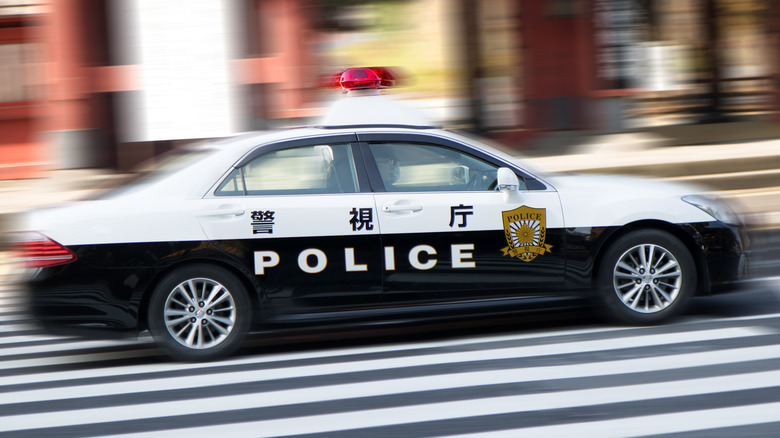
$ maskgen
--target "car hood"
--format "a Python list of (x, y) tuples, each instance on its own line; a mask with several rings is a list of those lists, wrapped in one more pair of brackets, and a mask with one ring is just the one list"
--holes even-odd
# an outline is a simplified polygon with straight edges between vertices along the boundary
[(558, 191), (561, 201), (566, 227), (599, 226), (620, 226), (640, 220), (657, 220), (673, 223), (709, 222), (715, 220), (710, 215), (681, 199), (685, 195), (699, 194), (707, 191), (699, 187), (665, 181), (627, 176), (561, 174), (557, 175), (546, 175), (545, 179)]

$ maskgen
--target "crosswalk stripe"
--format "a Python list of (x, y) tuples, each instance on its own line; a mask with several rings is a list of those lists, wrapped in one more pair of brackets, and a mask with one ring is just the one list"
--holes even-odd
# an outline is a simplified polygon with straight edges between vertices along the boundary
[[(713, 319), (708, 319), (708, 321), (713, 322), (729, 322), (731, 323), (739, 321), (755, 321), (766, 320), (768, 321), (780, 318), (780, 313), (773, 313), (771, 314), (765, 314), (753, 315), (738, 317), (733, 317)], [(776, 290), (778, 291), (774, 291), (775, 294), (780, 294), (780, 289)]]
[[(767, 329), (749, 328), (732, 328), (723, 329), (696, 331), (679, 334), (648, 335), (636, 337), (619, 339), (610, 339), (606, 341), (591, 341), (548, 345), (532, 347), (525, 347), (529, 352), (519, 354), (536, 356), (578, 352), (597, 351), (658, 345), (676, 343), (693, 342), (754, 336), (764, 334), (773, 334), (776, 333)], [(81, 349), (105, 347), (123, 344), (115, 341), (83, 341), (75, 345), (53, 345), (46, 347), (23, 347), (11, 348), (3, 350), (3, 356), (7, 358), (12, 356), (37, 352), (48, 352), (68, 350), (77, 347)], [(515, 349), (501, 349), (506, 351), (512, 356)], [(4, 364), (0, 363), (0, 369), (9, 369)], [(28, 362), (26, 366), (35, 366)], [(47, 362), (51, 363), (49, 358)]]
[[(691, 367), (780, 358), (780, 351), (774, 346), (733, 349), (647, 358), (630, 359), (615, 361), (568, 365), (522, 368), (490, 372), (460, 373), (456, 380), (464, 380), (475, 379), (483, 384), (518, 382), (530, 382), (554, 379), (567, 379), (657, 371)], [(343, 368), (343, 363), (321, 367), (317, 366), (309, 368), (326, 368), (328, 372), (322, 369), (312, 370), (301, 367), (217, 375), (204, 379), (186, 377), (163, 379), (153, 379), (137, 382), (107, 383), (107, 384), (25, 391), (6, 393), (7, 400), (17, 403), (95, 396), (109, 394), (127, 394), (150, 391), (160, 391), (201, 387), (216, 387), (233, 383), (259, 382), (285, 378), (364, 371), (371, 369), (358, 366)], [(426, 381), (435, 382), (449, 379), (445, 377), (428, 376), (406, 380), (417, 382), (420, 388), (426, 386)], [(334, 394), (344, 394), (339, 391), (333, 391)], [(279, 395), (275, 395), (270, 399), (278, 399)], [(318, 390), (308, 388), (314, 392)]]
[[(81, 342), (77, 339), (60, 336), (32, 335), (21, 335), (19, 336), (8, 336), (3, 338), (0, 347), (23, 343), (34, 342), (61, 342), (65, 341), (70, 342)], [(0, 354), (7, 350), (0, 349)]]
[[(493, 432), (453, 435), (447, 438), (504, 438), (508, 436), (515, 436), (527, 438), (557, 438), (565, 436), (576, 436), (580, 438), (623, 438), (647, 436), (672, 433), (681, 433), (743, 426), (766, 423), (774, 423), (780, 421), (780, 403), (763, 403), (736, 407), (712, 409), (626, 418), (610, 420), (527, 428), (512, 429)], [(220, 427), (220, 432), (232, 437), (249, 436), (245, 434), (233, 433)], [(135, 435), (152, 438), (156, 433)], [(198, 433), (208, 434), (208, 430), (198, 429)], [(186, 431), (177, 429), (176, 435)]]
[[(466, 362), (574, 353), (612, 350), (626, 348), (645, 347), (690, 342), (697, 342), (771, 334), (775, 332), (762, 329), (737, 327), (739, 328), (694, 331), (683, 333), (638, 336), (627, 338), (611, 338), (606, 340), (551, 344), (536, 346), (502, 348), (486, 350), (442, 353), (417, 356), (298, 367), (262, 371), (264, 376), (274, 376), (281, 378), (304, 374), (309, 375), (317, 375), (413, 366), (430, 365), (457, 362)], [(56, 363), (73, 363), (79, 361), (128, 357), (137, 357), (142, 353), (131, 351), (108, 353), (96, 353), (52, 358), (11, 360), (0, 362), (0, 369), (10, 369)], [(232, 373), (238, 381), (257, 371)], [(19, 378), (13, 377), (14, 381), (18, 382)], [(139, 383), (132, 383), (136, 388)], [(0, 386), (4, 379), (0, 378)]]
[(41, 330), (38, 326), (33, 323), (29, 322), (18, 324), (0, 324), (0, 333), (11, 333), (24, 331), (35, 330)]
[[(485, 345), (495, 342), (551, 339), (577, 334), (582, 335), (606, 333), (641, 334), (645, 328), (617, 328), (611, 327), (582, 330), (563, 330), (544, 333), (531, 333), (463, 339), (447, 341), (420, 342), (404, 344), (400, 346), (383, 346), (353, 347), (323, 351), (261, 355), (256, 357), (227, 359), (219, 363), (220, 367), (227, 368), (233, 366), (300, 360), (383, 353), (405, 350), (411, 352), (431, 348), (458, 347), (472, 345)], [(147, 372), (174, 371), (181, 369), (181, 365), (174, 363), (165, 363), (161, 364), (149, 364), (86, 370), (64, 371), (45, 373), (40, 372), (29, 376), (15, 376), (7, 379), (0, 377), (0, 386), (7, 384), (9, 380), (14, 383), (45, 382), (49, 381), (142, 374)], [(12, 363), (6, 363), (7, 369), (32, 367), (56, 364), (53, 360), (36, 359)], [(79, 363), (109, 359), (83, 355), (70, 359), (69, 363)], [(741, 333), (750, 336), (750, 330), (756, 330), (754, 334), (772, 333), (761, 328), (752, 327), (747, 332), (730, 332), (735, 335)], [(213, 364), (190, 364), (187, 369), (192, 370), (213, 368)], [(674, 338), (679, 342), (682, 338), (675, 334)], [(143, 354), (136, 354), (131, 357), (141, 357)], [(632, 343), (635, 348), (641, 344)], [(706, 339), (698, 337), (699, 342)], [(719, 335), (728, 335), (721, 331)], [(579, 345), (579, 341), (573, 343)]]
[[(389, 419), (395, 418), (407, 423), (442, 420), (452, 418), (536, 411), (653, 399), (689, 396), (775, 386), (780, 386), (780, 371), (625, 386), (502, 397), (371, 410), (329, 415), (324, 418), (298, 417), (286, 420), (272, 420), (264, 423), (280, 422), (287, 434), (323, 432), (323, 424), (333, 424), (334, 430), (341, 428), (353, 428), (358, 416), (364, 427), (386, 426), (397, 422)], [(442, 376), (429, 382), (427, 378), (385, 380), (380, 382), (330, 386), (281, 391), (237, 396), (210, 397), (206, 403), (203, 399), (193, 399), (170, 402), (144, 404), (127, 409), (113, 407), (107, 408), (81, 409), (15, 416), (3, 422), (5, 431), (90, 424), (97, 418), (102, 422), (126, 421), (180, 415), (213, 413), (215, 405), (219, 411), (260, 408), (434, 390), (439, 389), (523, 382), (517, 370), (490, 373), (485, 378), (479, 374)], [(316, 430), (309, 426), (297, 431), (293, 424), (316, 424)], [(261, 423), (259, 430), (268, 431), (274, 428)], [(370, 417), (371, 423), (364, 421)]]
[(26, 303), (25, 301), (17, 297), (0, 297), (0, 308), (6, 309), (6, 310), (14, 308), (21, 309)]
[[(509, 423), (504, 430), (459, 434), (455, 428), (447, 429), (453, 438), (542, 437), (569, 436), (611, 438), (697, 431), (780, 422), (780, 395), (772, 391), (780, 387), (780, 353), (777, 315), (755, 315), (739, 318), (706, 319), (691, 317), (686, 321), (660, 328), (599, 327), (446, 340), (276, 353), (201, 364), (161, 363), (121, 364), (121, 360), (155, 356), (160, 353), (146, 341), (95, 341), (61, 337), (13, 335), (13, 331), (30, 328), (21, 314), (3, 315), (19, 319), (0, 319), (0, 331), (11, 329), (0, 340), (0, 433), (37, 435), (68, 427), (68, 437), (82, 430), (91, 435), (162, 437), (204, 435), (265, 437), (316, 434), (360, 436), (363, 429), (393, 429), (431, 422), (479, 421), (482, 416), (499, 415), (520, 416), (566, 409), (602, 409), (601, 405), (627, 406), (611, 419), (554, 418)], [(751, 392), (741, 400), (752, 405), (730, 407), (728, 397), (739, 391)], [(685, 405), (691, 396), (720, 402)], [(90, 363), (112, 359), (117, 365), (93, 367)], [(505, 361), (487, 370), (480, 362)], [(180, 418), (202, 419), (198, 428)], [(632, 411), (633, 406), (658, 406), (647, 410)], [(125, 422), (126, 429), (113, 427), (116, 422)], [(157, 430), (145, 432), (152, 423)]]
[[(19, 359), (6, 362), (0, 362), (0, 371), (51, 365), (73, 364), (136, 358), (158, 354), (154, 350), (144, 349), (142, 345), (137, 348), (121, 351), (102, 353), (86, 352), (82, 354), (39, 359)], [(11, 366), (7, 366), (10, 362)]]
[[(179, 429), (174, 432), (179, 436), (197, 430), (198, 434), (207, 435), (267, 437), (329, 432), (462, 418), (554, 409), (558, 407), (591, 405), (595, 404), (585, 397), (593, 393), (613, 391), (611, 387), (608, 391), (600, 390), (586, 391), (583, 397), (571, 402), (565, 397), (569, 394), (552, 394), (550, 404), (534, 405), (527, 404), (528, 396), (499, 397), (487, 399), (406, 406), (402, 407), (280, 419), (239, 423), (214, 427), (199, 427), (195, 429)], [(662, 418), (677, 417), (681, 421), (687, 421), (687, 414), (668, 414), (648, 417), (639, 428), (635, 422), (636, 418), (596, 422), (583, 434), (579, 427), (586, 423), (569, 424), (516, 430), (517, 435), (508, 435), (506, 430), (496, 436), (534, 436), (557, 437), (566, 436), (619, 437), (648, 435), (652, 433), (667, 433), (679, 430), (679, 425), (668, 423), (660, 427), (651, 423)], [(748, 409), (733, 408), (751, 418), (749, 422), (744, 418), (737, 418), (727, 409), (710, 410), (717, 412), (729, 413), (729, 421), (697, 423), (698, 428), (688, 425), (686, 430), (695, 430), (702, 427), (711, 428), (716, 424), (721, 427), (759, 422), (777, 421), (779, 402), (756, 406), (761, 409), (774, 409), (771, 415)], [(629, 388), (620, 388), (619, 397), (603, 397), (598, 401), (614, 403), (646, 399)], [(152, 433), (134, 434), (142, 437), (173, 436), (172, 430)], [(695, 386), (704, 390), (698, 393), (708, 393), (706, 389), (694, 381)], [(678, 391), (669, 391), (669, 394), (683, 394)], [(610, 429), (613, 433), (605, 434)]]
[(15, 321), (20, 321), (18, 320), (23, 319), (27, 318), (24, 315), (16, 313), (17, 314), (11, 313), (0, 313), (0, 322)]
[[(48, 353), (73, 350), (83, 350), (96, 349), (108, 347), (125, 346), (137, 346), (128, 341), (99, 341), (79, 340), (77, 339), (70, 342), (49, 344), (44, 346), (14, 347), (7, 348), (0, 350), (4, 358), (9, 358), (13, 356), (37, 353)], [(0, 369), (7, 369), (1, 365)], [(51, 359), (46, 360), (50, 362)]]

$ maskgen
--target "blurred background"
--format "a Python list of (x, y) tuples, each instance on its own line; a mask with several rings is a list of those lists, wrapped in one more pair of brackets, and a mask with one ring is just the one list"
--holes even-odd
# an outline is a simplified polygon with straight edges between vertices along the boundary
[(321, 114), (326, 101), (338, 92), (322, 88), (322, 78), (351, 66), (397, 66), (409, 75), (403, 96), (431, 110), (442, 124), (477, 131), (494, 137), (515, 148), (530, 148), (541, 133), (552, 131), (620, 132), (660, 126), (724, 122), (751, 116), (774, 122), (780, 104), (778, 58), (780, 31), (780, 4), (769, 0), (165, 0), (0, 0), (0, 179), (32, 178), (49, 169), (102, 168), (125, 170), (184, 141), (223, 136), (242, 131), (305, 123)]
[(646, 132), (663, 139), (665, 146), (738, 142), (779, 137), (780, 83), (780, 2), (766, 0), (127, 0), (0, 0), (0, 180), (40, 178), (52, 171), (72, 169), (101, 169), (106, 172), (125, 171), (184, 142), (228, 135), (242, 131), (312, 123), (340, 92), (323, 87), (324, 79), (350, 66), (395, 66), (407, 76), (406, 86), (397, 93), (430, 112), (441, 125), (478, 132), (518, 151), (541, 155), (559, 154), (586, 136)]

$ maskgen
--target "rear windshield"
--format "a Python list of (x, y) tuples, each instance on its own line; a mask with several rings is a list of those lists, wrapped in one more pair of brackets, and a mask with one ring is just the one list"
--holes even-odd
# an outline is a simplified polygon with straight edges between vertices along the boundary
[(91, 199), (106, 199), (118, 197), (139, 189), (201, 161), (206, 159), (216, 153), (217, 149), (189, 148), (183, 148), (170, 151), (144, 163), (134, 170), (128, 173), (109, 180)]

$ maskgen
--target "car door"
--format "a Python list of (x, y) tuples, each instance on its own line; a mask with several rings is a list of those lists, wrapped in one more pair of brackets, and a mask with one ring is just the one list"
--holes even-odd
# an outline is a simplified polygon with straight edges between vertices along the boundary
[(347, 135), (282, 143), (259, 148), (240, 162), (206, 200), (212, 208), (202, 216), (201, 223), (206, 234), (218, 247), (234, 256), (256, 281), (264, 300), (264, 312), (278, 318), (321, 314), (370, 306), (379, 300), (381, 288), (380, 238), (375, 206), (362, 165), (356, 167), (354, 137)]
[(361, 134), (360, 138), (371, 180), (376, 189), (375, 197), (382, 237), (383, 281), (386, 301), (395, 303), (485, 299), (509, 296), (529, 295), (547, 290), (562, 283), (565, 266), (563, 218), (558, 193), (551, 188), (520, 173), (520, 190), (507, 194), (496, 190), (497, 170), (506, 164), (452, 141), (424, 136)]

